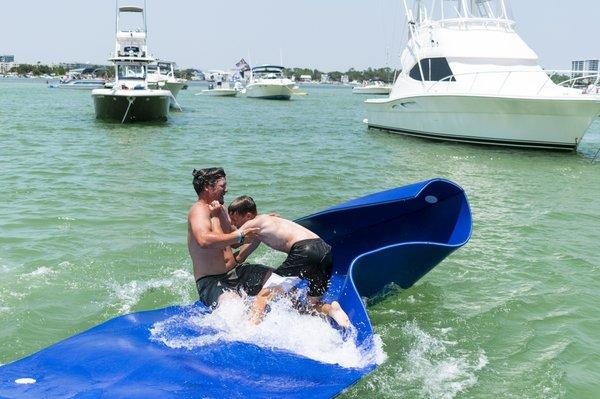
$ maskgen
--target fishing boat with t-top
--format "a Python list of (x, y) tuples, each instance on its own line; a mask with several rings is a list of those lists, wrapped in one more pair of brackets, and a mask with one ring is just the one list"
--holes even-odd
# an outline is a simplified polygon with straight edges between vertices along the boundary
[[(148, 81), (148, 68), (156, 60), (148, 54), (147, 45), (147, 33), (145, 9), (140, 7), (130, 6), (119, 7), (117, 0), (116, 23), (116, 42), (114, 56), (109, 60), (113, 62), (115, 69), (115, 81), (107, 88), (96, 89), (92, 91), (92, 95), (97, 119), (112, 120), (123, 122), (144, 121), (166, 121), (168, 117), (170, 104), (174, 98), (171, 91), (164, 89), (166, 83), (162, 81), (152, 83)], [(132, 14), (140, 17), (143, 28), (125, 29), (120, 26), (120, 20), (121, 14)]]

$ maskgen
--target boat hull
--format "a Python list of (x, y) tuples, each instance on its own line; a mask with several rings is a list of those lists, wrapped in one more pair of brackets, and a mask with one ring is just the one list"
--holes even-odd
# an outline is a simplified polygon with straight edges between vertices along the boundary
[(293, 92), (293, 85), (279, 84), (254, 83), (250, 84), (246, 87), (246, 96), (250, 98), (272, 99), (279, 100), (290, 100), (291, 96)]
[(574, 150), (596, 116), (600, 115), (600, 98), (550, 98), (504, 97), (461, 95), (430, 95), (426, 96), (412, 96), (390, 100), (365, 100), (368, 117), (368, 128), (376, 128), (409, 135), (441, 140), (448, 140), (484, 144), (562, 150)]
[(171, 97), (171, 93), (166, 90), (153, 90), (151, 93), (132, 90), (120, 90), (100, 89), (92, 92), (95, 110), (96, 118), (103, 120), (112, 120), (122, 122), (147, 121), (165, 121), (168, 119)]
[(102, 81), (93, 81), (88, 82), (84, 81), (76, 81), (78, 82), (52, 84), (48, 87), (54, 88), (74, 90), (91, 90), (105, 87), (104, 86), (106, 82)]
[(202, 90), (201, 94), (204, 95), (212, 96), (225, 97), (233, 97), (237, 96), (238, 92), (237, 90), (233, 89), (204, 89), (206, 90)]
[(382, 95), (389, 95), (391, 88), (387, 86), (382, 86), (372, 87), (366, 86), (368, 87), (354, 87), (353, 90), (354, 95), (355, 94)]
[(172, 95), (172, 96), (170, 100), (170, 106), (173, 108), (179, 108), (179, 104), (176, 102), (176, 98), (178, 94), (186, 85), (186, 83), (182, 82), (169, 82), (167, 81), (164, 88), (170, 91)]

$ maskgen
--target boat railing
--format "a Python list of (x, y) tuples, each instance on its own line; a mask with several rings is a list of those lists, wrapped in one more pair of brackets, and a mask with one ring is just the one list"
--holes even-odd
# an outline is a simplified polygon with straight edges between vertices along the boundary
[[(449, 75), (435, 82), (427, 88), (426, 92), (429, 93), (436, 91), (439, 86), (443, 83), (453, 83), (452, 85), (446, 84), (445, 87), (447, 92), (453, 87), (461, 83), (462, 79), (456, 79), (471, 76), (473, 77), (468, 92), (472, 93), (476, 83), (480, 75), (504, 74), (503, 79), (501, 84), (495, 94), (500, 95), (513, 75), (526, 73), (535, 74), (542, 72), (546, 73), (546, 78), (537, 90), (536, 94), (539, 95), (546, 86), (551, 82), (554, 86), (576, 88), (577, 82), (594, 82), (583, 85), (586, 89), (582, 93), (594, 93), (598, 94), (600, 90), (600, 71), (557, 70), (510, 70), (508, 71), (487, 71), (469, 72)], [(561, 82), (555, 83), (551, 78), (558, 74), (569, 74), (571, 78)]]
[(463, 28), (469, 25), (476, 26), (481, 26), (487, 28), (492, 27), (510, 29), (514, 29), (516, 22), (510, 19), (500, 18), (482, 18), (471, 17), (467, 18), (449, 18), (437, 20), (429, 20), (419, 24), (416, 28), (420, 29), (424, 27), (434, 26), (439, 27), (446, 28), (455, 26)]

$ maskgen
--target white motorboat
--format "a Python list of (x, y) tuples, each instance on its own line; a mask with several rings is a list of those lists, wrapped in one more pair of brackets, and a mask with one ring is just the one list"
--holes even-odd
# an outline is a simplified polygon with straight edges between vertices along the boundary
[(49, 84), (49, 88), (73, 89), (86, 90), (90, 90), (104, 87), (106, 82), (104, 79), (70, 79), (72, 80), (62, 81), (57, 83), (53, 83)]
[[(163, 88), (169, 90), (172, 94), (171, 102), (170, 106), (180, 108), (176, 100), (178, 93), (183, 89), (187, 87), (187, 81), (184, 79), (180, 79), (176, 77), (174, 71), (175, 64), (176, 63), (162, 60), (148, 66), (148, 70), (147, 79), (148, 83), (151, 88)], [(164, 85), (160, 84), (164, 82)]]
[(546, 72), (540, 67), (537, 56), (515, 32), (515, 23), (509, 16), (508, 0), (434, 0), (429, 12), (424, 1), (414, 0), (414, 11), (404, 1), (409, 31), (409, 38), (401, 59), (402, 70), (395, 83), (388, 98), (365, 100), (369, 127), (420, 137), (498, 145), (570, 150), (575, 149), (595, 117), (600, 114), (600, 96), (588, 93), (594, 92), (554, 84)]
[(250, 80), (245, 89), (246, 96), (250, 98), (275, 99), (282, 100), (290, 100), (295, 85), (293, 81), (283, 76), (283, 71), (284, 67), (273, 65), (263, 65), (252, 68)]
[[(145, 13), (143, 8), (130, 6), (118, 7), (118, 0), (117, 0), (116, 35), (115, 56), (109, 60), (115, 64), (115, 80), (109, 88), (97, 89), (91, 91), (97, 119), (125, 121), (165, 121), (168, 117), (170, 103), (173, 96), (169, 90), (151, 88), (152, 84), (148, 84), (148, 65), (156, 61), (148, 54), (146, 42), (147, 33)], [(143, 22), (143, 29), (125, 30), (120, 29), (120, 15), (125, 13), (140, 15)], [(164, 82), (157, 82), (157, 86), (164, 87)]]
[(391, 85), (381, 82), (377, 81), (372, 83), (366, 82), (361, 86), (355, 86), (352, 90), (354, 94), (358, 94), (381, 95), (388, 95), (391, 90)]
[(233, 88), (227, 87), (212, 87), (214, 88), (209, 87), (208, 89), (203, 89), (200, 93), (196, 93), (196, 95), (221, 96), (219, 97), (236, 97), (239, 91)]

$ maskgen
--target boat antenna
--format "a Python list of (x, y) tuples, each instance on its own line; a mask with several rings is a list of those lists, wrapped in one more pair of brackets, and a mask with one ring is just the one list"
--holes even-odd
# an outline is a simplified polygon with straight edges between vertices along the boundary
[(116, 17), (115, 22), (115, 33), (118, 33), (118, 28), (119, 14), (119, 10), (118, 1), (120, 0), (115, 0), (115, 13)]

